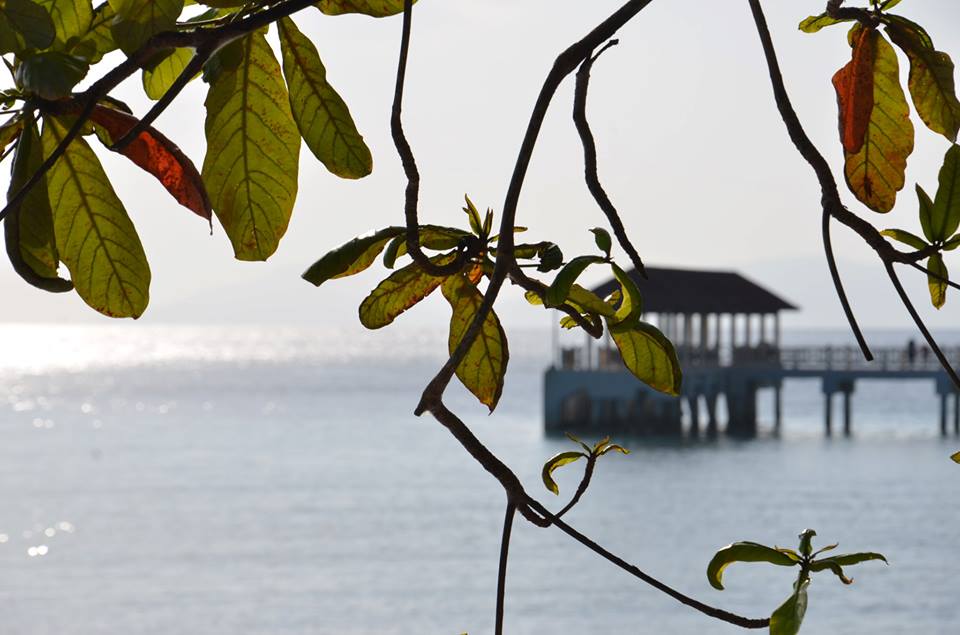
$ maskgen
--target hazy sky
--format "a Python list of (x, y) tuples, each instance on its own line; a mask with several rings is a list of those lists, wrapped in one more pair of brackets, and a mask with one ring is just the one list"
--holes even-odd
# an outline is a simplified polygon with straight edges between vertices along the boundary
[[(683, 2), (656, 0), (619, 34), (621, 42), (595, 66), (588, 109), (598, 144), (602, 179), (646, 263), (740, 270), (803, 307), (786, 325), (839, 325), (844, 322), (822, 258), (818, 183), (790, 143), (774, 105), (762, 55), (746, 0)], [(295, 17), (301, 28), (315, 40), (331, 80), (347, 102), (374, 155), (374, 174), (358, 182), (330, 176), (304, 147), (301, 160), (300, 193), (288, 234), (268, 263), (238, 263), (220, 226), (211, 237), (204, 222), (176, 205), (154, 180), (116, 157), (100, 154), (141, 236), (153, 273), (150, 306), (141, 321), (354, 324), (359, 302), (384, 274), (379, 265), (362, 275), (315, 288), (298, 278), (305, 268), (328, 249), (372, 228), (402, 223), (403, 175), (389, 136), (389, 113), (401, 22), (399, 18), (329, 17), (311, 9)], [(421, 0), (416, 8), (405, 112), (406, 129), (422, 172), (421, 215), (423, 222), (462, 224), (460, 208), (465, 191), (480, 206), (499, 210), (532, 103), (556, 54), (620, 5), (620, 1), (492, 0)], [(518, 223), (530, 227), (529, 240), (552, 239), (570, 256), (594, 250), (589, 227), (606, 224), (582, 182), (582, 152), (571, 121), (572, 80), (565, 84), (552, 105), (521, 199)], [(796, 29), (801, 18), (823, 10), (824, 0), (768, 0), (764, 3), (793, 101), (808, 131), (842, 178), (832, 74), (850, 58), (843, 25), (809, 36)], [(866, 325), (907, 325), (879, 263), (859, 239), (837, 225), (835, 245), (854, 303)], [(54, 296), (31, 288), (7, 266), (0, 267), (4, 321), (105, 321), (73, 294)], [(917, 144), (897, 209), (882, 220), (845, 194), (852, 209), (883, 224), (919, 231), (914, 182), (934, 192), (937, 172), (948, 143), (916, 122)], [(205, 84), (196, 80), (157, 125), (202, 165)], [(897, 10), (926, 26), (938, 48), (960, 60), (960, 4), (955, 0), (904, 0)], [(951, 290), (944, 311), (929, 309), (923, 277), (904, 269), (907, 286), (939, 327), (960, 324), (960, 296)], [(500, 312), (509, 324), (543, 324), (547, 318), (508, 286)], [(417, 327), (446, 318), (446, 304), (435, 299), (399, 320)], [(117, 93), (142, 114), (148, 106), (136, 77)]]

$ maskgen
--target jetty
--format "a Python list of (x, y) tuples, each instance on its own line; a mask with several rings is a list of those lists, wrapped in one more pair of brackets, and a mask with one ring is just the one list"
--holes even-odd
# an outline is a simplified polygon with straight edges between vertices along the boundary
[[(562, 346), (555, 326), (552, 364), (544, 375), (544, 425), (548, 434), (569, 431), (667, 436), (714, 437), (722, 433), (737, 438), (752, 438), (758, 435), (757, 399), (768, 392), (773, 400), (773, 432), (778, 435), (782, 426), (782, 391), (785, 378), (819, 378), (823, 395), (824, 435), (833, 435), (835, 402), (841, 401), (840, 425), (845, 436), (853, 434), (852, 396), (859, 380), (933, 380), (940, 403), (940, 434), (960, 434), (960, 395), (934, 357), (924, 348), (912, 346), (874, 350), (875, 360), (867, 362), (857, 347), (782, 347), (781, 313), (798, 307), (735, 272), (647, 267), (647, 279), (630, 270), (643, 295), (646, 320), (658, 326), (675, 345), (685, 374), (679, 398), (652, 391), (628, 372), (609, 336), (600, 343), (587, 336), (583, 346)], [(613, 279), (592, 290), (603, 298), (619, 287)], [(944, 351), (952, 362), (960, 362), (960, 348)]]

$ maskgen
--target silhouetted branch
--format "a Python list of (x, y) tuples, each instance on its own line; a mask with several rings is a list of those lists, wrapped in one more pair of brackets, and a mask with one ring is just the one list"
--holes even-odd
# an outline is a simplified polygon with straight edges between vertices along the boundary
[(507, 502), (502, 535), (498, 575), (498, 580), (496, 604), (495, 627), (495, 635), (503, 635), (505, 592), (507, 561), (512, 528), (516, 507), (512, 502)]
[(751, 629), (766, 628), (769, 624), (769, 618), (747, 618), (703, 603), (675, 589), (651, 576), (600, 545), (588, 537), (564, 522), (556, 515), (552, 514), (541, 504), (533, 498), (528, 498), (528, 504), (545, 518), (548, 522), (556, 527), (605, 559), (637, 578), (659, 590), (685, 605), (713, 618), (741, 627)]
[(402, 103), (412, 24), (412, 8), (413, 0), (405, 0), (404, 4), (402, 33), (391, 119), (391, 134), (407, 180), (405, 192), (405, 205), (406, 243), (407, 251), (414, 261), (428, 274), (436, 276), (447, 276), (461, 271), (468, 258), (479, 252), (481, 246), (475, 244), (472, 249), (459, 251), (454, 260), (444, 265), (436, 265), (421, 251), (419, 235), (418, 207), (420, 176), (414, 155), (404, 132), (402, 124)]
[(902, 302), (913, 320), (936, 357), (956, 387), (960, 390), (960, 379), (921, 318), (903, 287), (893, 267), (893, 263), (887, 262), (884, 265), (888, 275)]
[(581, 64), (576, 76), (573, 119), (584, 150), (584, 175), (586, 184), (594, 199), (605, 215), (620, 245), (628, 255), (638, 273), (646, 279), (646, 273), (641, 258), (627, 235), (621, 219), (615, 207), (599, 181), (598, 173), (596, 144), (586, 114), (586, 105), (592, 64), (605, 50), (618, 43), (618, 40), (610, 40), (594, 55), (588, 56)]

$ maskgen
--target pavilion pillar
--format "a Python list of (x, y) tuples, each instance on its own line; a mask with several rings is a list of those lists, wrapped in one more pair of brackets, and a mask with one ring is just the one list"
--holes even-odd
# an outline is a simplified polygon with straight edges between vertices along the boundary
[(750, 348), (752, 344), (751, 339), (751, 319), (752, 315), (748, 312), (745, 316), (746, 320), (745, 329), (745, 347)]
[(763, 344), (767, 343), (767, 331), (766, 327), (767, 321), (767, 315), (762, 313), (759, 316), (760, 323), (759, 344)]
[(779, 311), (778, 313), (774, 313), (774, 343), (775, 347), (778, 351), (781, 347), (781, 324)]
[(701, 313), (700, 317), (699, 336), (700, 340), (699, 342), (702, 353), (704, 357), (708, 348), (708, 317), (706, 313)]
[(715, 316), (715, 347), (719, 355), (721, 344), (721, 314), (717, 313)]
[(693, 314), (684, 314), (683, 318), (684, 320), (683, 342), (684, 346), (688, 351), (692, 350), (693, 340), (692, 334), (693, 330)]

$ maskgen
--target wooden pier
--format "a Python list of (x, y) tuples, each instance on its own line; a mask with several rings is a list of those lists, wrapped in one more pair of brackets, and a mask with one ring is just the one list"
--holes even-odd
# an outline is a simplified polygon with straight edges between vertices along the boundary
[[(780, 313), (797, 307), (734, 272), (647, 268), (647, 278), (630, 271), (644, 298), (645, 319), (657, 325), (675, 345), (685, 374), (680, 397), (665, 396), (645, 386), (625, 369), (617, 349), (608, 340), (598, 346), (589, 337), (581, 347), (563, 347), (555, 330), (553, 363), (544, 376), (544, 421), (547, 432), (587, 430), (668, 436), (716, 436), (721, 433), (718, 402), (724, 400), (726, 415), (722, 431), (730, 436), (745, 438), (757, 436), (757, 392), (762, 389), (773, 389), (773, 431), (778, 434), (782, 425), (782, 389), (785, 378), (819, 378), (824, 396), (824, 430), (827, 437), (834, 434), (834, 401), (840, 399), (842, 434), (849, 436), (853, 430), (852, 396), (859, 380), (933, 380), (940, 403), (940, 432), (947, 436), (951, 419), (954, 434), (960, 435), (960, 395), (930, 352), (913, 344), (873, 351), (876, 359), (868, 363), (857, 348), (827, 346), (782, 348)], [(618, 287), (613, 279), (593, 291), (604, 298)], [(959, 348), (945, 351), (952, 363), (959, 365)], [(688, 413), (686, 430), (683, 419), (683, 404)]]

